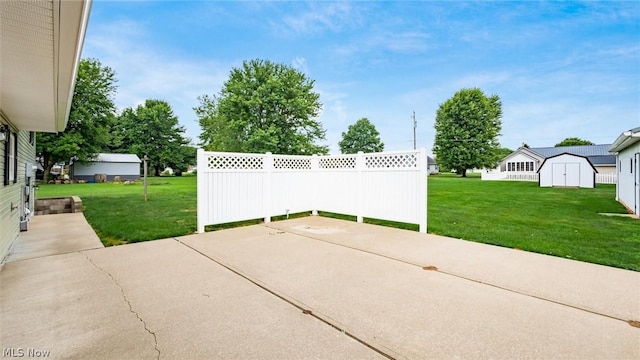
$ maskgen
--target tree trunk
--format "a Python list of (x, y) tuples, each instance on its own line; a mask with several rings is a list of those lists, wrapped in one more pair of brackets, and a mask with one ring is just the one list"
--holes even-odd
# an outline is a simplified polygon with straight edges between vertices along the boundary
[(155, 175), (153, 176), (158, 177), (160, 176), (160, 167), (157, 165), (154, 166)]
[(461, 173), (461, 177), (464, 177), (462, 178), (466, 177), (466, 175), (467, 169), (462, 169)]

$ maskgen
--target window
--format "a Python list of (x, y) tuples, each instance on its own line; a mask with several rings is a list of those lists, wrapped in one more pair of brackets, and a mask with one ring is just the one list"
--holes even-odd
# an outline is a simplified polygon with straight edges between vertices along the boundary
[(535, 169), (534, 162), (507, 162), (507, 171), (512, 172), (518, 171), (519, 172), (531, 172), (535, 171)]
[(35, 143), (35, 133), (34, 131), (30, 131), (29, 134), (29, 141), (31, 145), (34, 145)]

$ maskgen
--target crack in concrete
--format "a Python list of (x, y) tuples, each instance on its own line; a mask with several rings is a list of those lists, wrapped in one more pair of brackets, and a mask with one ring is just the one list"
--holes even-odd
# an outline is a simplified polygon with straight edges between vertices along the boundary
[(154, 343), (154, 348), (157, 353), (157, 359), (159, 360), (161, 355), (158, 345), (157, 337), (155, 333), (149, 329), (146, 323), (140, 316), (133, 308), (131, 303), (127, 297), (125, 293), (124, 289), (113, 276), (113, 275), (93, 262), (83, 251), (79, 251), (94, 267), (103, 272), (110, 277), (112, 281), (115, 285), (119, 287), (122, 297), (125, 302), (128, 306), (130, 312), (135, 315), (138, 320), (142, 323), (145, 330), (153, 337)]

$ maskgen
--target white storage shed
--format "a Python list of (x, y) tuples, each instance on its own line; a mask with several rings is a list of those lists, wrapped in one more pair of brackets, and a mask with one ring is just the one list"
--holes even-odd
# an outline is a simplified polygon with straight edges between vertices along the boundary
[(97, 174), (106, 174), (106, 181), (113, 181), (116, 176), (119, 176), (121, 180), (138, 180), (140, 177), (140, 168), (141, 160), (136, 154), (125, 154), (99, 153), (94, 160), (86, 164), (74, 163), (71, 169), (71, 175), (74, 180), (84, 180), (90, 182), (94, 181)]
[(595, 188), (595, 175), (597, 171), (587, 157), (566, 153), (546, 158), (538, 170), (539, 176), (539, 187), (570, 187)]

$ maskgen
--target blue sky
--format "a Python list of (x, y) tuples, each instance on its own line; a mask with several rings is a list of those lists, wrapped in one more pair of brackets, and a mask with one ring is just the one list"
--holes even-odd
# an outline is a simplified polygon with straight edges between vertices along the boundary
[(332, 153), (339, 153), (337, 144), (346, 128), (364, 116), (373, 122), (381, 134), (386, 150), (405, 150), (413, 148), (412, 111), (416, 113), (418, 147), (425, 147), (430, 154), (435, 134), (433, 126), (437, 107), (462, 88), (479, 87), (488, 95), (498, 94), (503, 104), (501, 145), (514, 149), (524, 142), (533, 147), (551, 146), (567, 137), (581, 137), (597, 143), (611, 143), (622, 131), (640, 126), (640, 2), (380, 2), (374, 1), (328, 2), (112, 1), (94, 0), (82, 56), (96, 58), (116, 71), (118, 82), (116, 104), (120, 110), (143, 103), (145, 99), (154, 98), (168, 101), (196, 144), (200, 130), (193, 107), (198, 105), (197, 96), (218, 93), (232, 68), (240, 66), (244, 60), (260, 58), (293, 66), (315, 81), (314, 90), (320, 94), (323, 110), (319, 118), (327, 132), (327, 141)]

